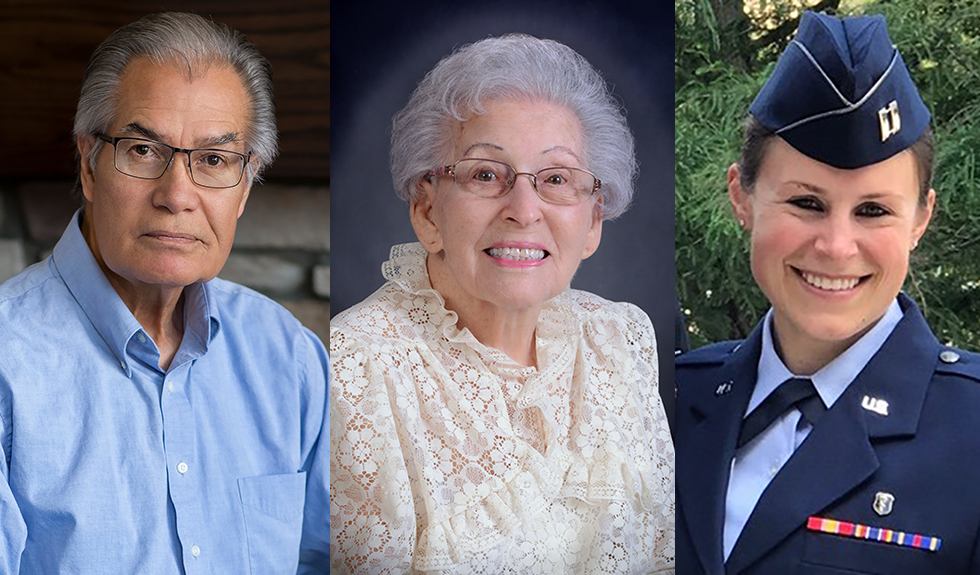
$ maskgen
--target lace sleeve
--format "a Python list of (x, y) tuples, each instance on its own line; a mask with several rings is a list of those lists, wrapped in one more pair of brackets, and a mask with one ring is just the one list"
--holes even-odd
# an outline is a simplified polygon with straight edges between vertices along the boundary
[(655, 503), (652, 520), (655, 524), (656, 536), (653, 552), (651, 572), (673, 574), (675, 553), (675, 466), (673, 445), (667, 420), (659, 391), (659, 380), (658, 357), (655, 334), (651, 321), (639, 308), (630, 305), (627, 313), (629, 338), (636, 343), (632, 359), (644, 381), (652, 381), (655, 385), (638, 390), (643, 395), (640, 405), (646, 405), (643, 426), (647, 429), (652, 440), (653, 462), (657, 469), (656, 477), (660, 479), (660, 484), (652, 486)]
[(416, 536), (416, 519), (410, 483), (399, 441), (385, 381), (386, 374), (373, 359), (367, 348), (345, 333), (331, 331), (331, 360), (333, 369), (330, 393), (331, 457), (331, 572), (347, 574), (397, 574), (410, 572)]

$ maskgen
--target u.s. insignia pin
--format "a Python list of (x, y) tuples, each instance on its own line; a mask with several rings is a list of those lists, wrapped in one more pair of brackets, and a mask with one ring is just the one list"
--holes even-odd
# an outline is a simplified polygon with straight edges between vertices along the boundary
[(732, 387), (732, 383), (729, 381), (718, 385), (715, 391), (715, 396), (720, 396), (725, 395), (731, 391)]
[(862, 400), (861, 406), (865, 409), (871, 411), (883, 416), (888, 416), (889, 403), (886, 400), (875, 398), (865, 395)]
[(900, 131), (901, 127), (901, 120), (897, 101), (893, 100), (886, 106), (878, 110), (878, 115), (880, 131), (881, 141), (884, 142), (890, 137)]
[(885, 492), (876, 492), (873, 507), (874, 511), (880, 516), (885, 516), (891, 513), (895, 499), (893, 494)]

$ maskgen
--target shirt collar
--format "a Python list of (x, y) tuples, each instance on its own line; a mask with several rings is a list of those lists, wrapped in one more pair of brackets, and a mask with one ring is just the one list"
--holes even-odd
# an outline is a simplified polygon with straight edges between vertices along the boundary
[(810, 376), (799, 376), (791, 372), (781, 360), (775, 350), (771, 330), (773, 312), (771, 308), (764, 319), (764, 325), (762, 333), (762, 349), (760, 355), (757, 381), (745, 413), (750, 413), (777, 387), (791, 377), (808, 377), (813, 383), (824, 404), (831, 407), (881, 347), (904, 315), (897, 300), (893, 300), (880, 320), (861, 338), (828, 364)]
[[(129, 377), (133, 374), (125, 351), (129, 342), (138, 332), (143, 332), (142, 327), (112, 287), (91, 251), (81, 232), (82, 211), (80, 208), (73, 216), (67, 228), (53, 251), (54, 264), (70, 292)], [(185, 324), (184, 338), (171, 366), (175, 366), (203, 354), (215, 336), (220, 325), (216, 311), (208, 303), (213, 300), (210, 283), (198, 283), (184, 288), (185, 304), (184, 314)]]

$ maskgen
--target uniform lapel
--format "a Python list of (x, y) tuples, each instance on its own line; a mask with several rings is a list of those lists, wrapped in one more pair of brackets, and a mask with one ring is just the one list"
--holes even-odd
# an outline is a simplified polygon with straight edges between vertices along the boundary
[[(726, 564), (726, 571), (734, 575), (749, 566), (806, 523), (808, 516), (816, 515), (871, 476), (879, 466), (873, 442), (881, 437), (914, 437), (927, 389), (935, 367), (939, 346), (917, 308), (904, 295), (898, 298), (906, 314), (883, 346), (823, 418), (766, 489), (741, 534)], [(887, 416), (861, 406), (865, 397), (888, 401)]]
[(727, 562), (727, 573), (736, 574), (755, 561), (804, 524), (809, 516), (817, 513), (870, 476), (878, 467), (878, 460), (870, 443), (860, 406), (848, 400), (849, 391), (845, 393), (820, 421), (806, 440), (766, 488), (744, 528)]
[(755, 382), (761, 343), (761, 327), (757, 327), (746, 341), (732, 352), (731, 358), (718, 373), (717, 381), (711, 381), (692, 390), (689, 415), (696, 424), (678, 438), (677, 465), (678, 484), (686, 521), (704, 572), (713, 575), (723, 573), (722, 532), (726, 494), (731, 462), (741, 421)]

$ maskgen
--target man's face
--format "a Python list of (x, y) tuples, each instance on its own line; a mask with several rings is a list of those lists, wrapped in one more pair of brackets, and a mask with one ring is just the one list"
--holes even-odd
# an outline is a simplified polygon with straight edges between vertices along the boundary
[[(203, 188), (192, 181), (186, 154), (177, 151), (163, 176), (155, 180), (138, 179), (121, 173), (114, 168), (114, 147), (106, 143), (98, 153), (94, 171), (84, 159), (94, 143), (93, 137), (82, 137), (78, 142), (82, 155), (81, 185), (87, 202), (86, 213), (95, 236), (87, 238), (99, 262), (113, 274), (136, 286), (143, 284), (184, 286), (214, 278), (224, 265), (232, 246), (238, 217), (242, 214), (249, 191), (245, 178), (234, 188), (220, 189)], [(216, 66), (202, 69), (189, 80), (185, 70), (139, 58), (130, 63), (121, 78), (115, 119), (106, 135), (151, 139), (178, 148), (215, 148), (247, 153), (243, 136), (247, 122), (248, 98), (236, 73), (228, 67)]]

